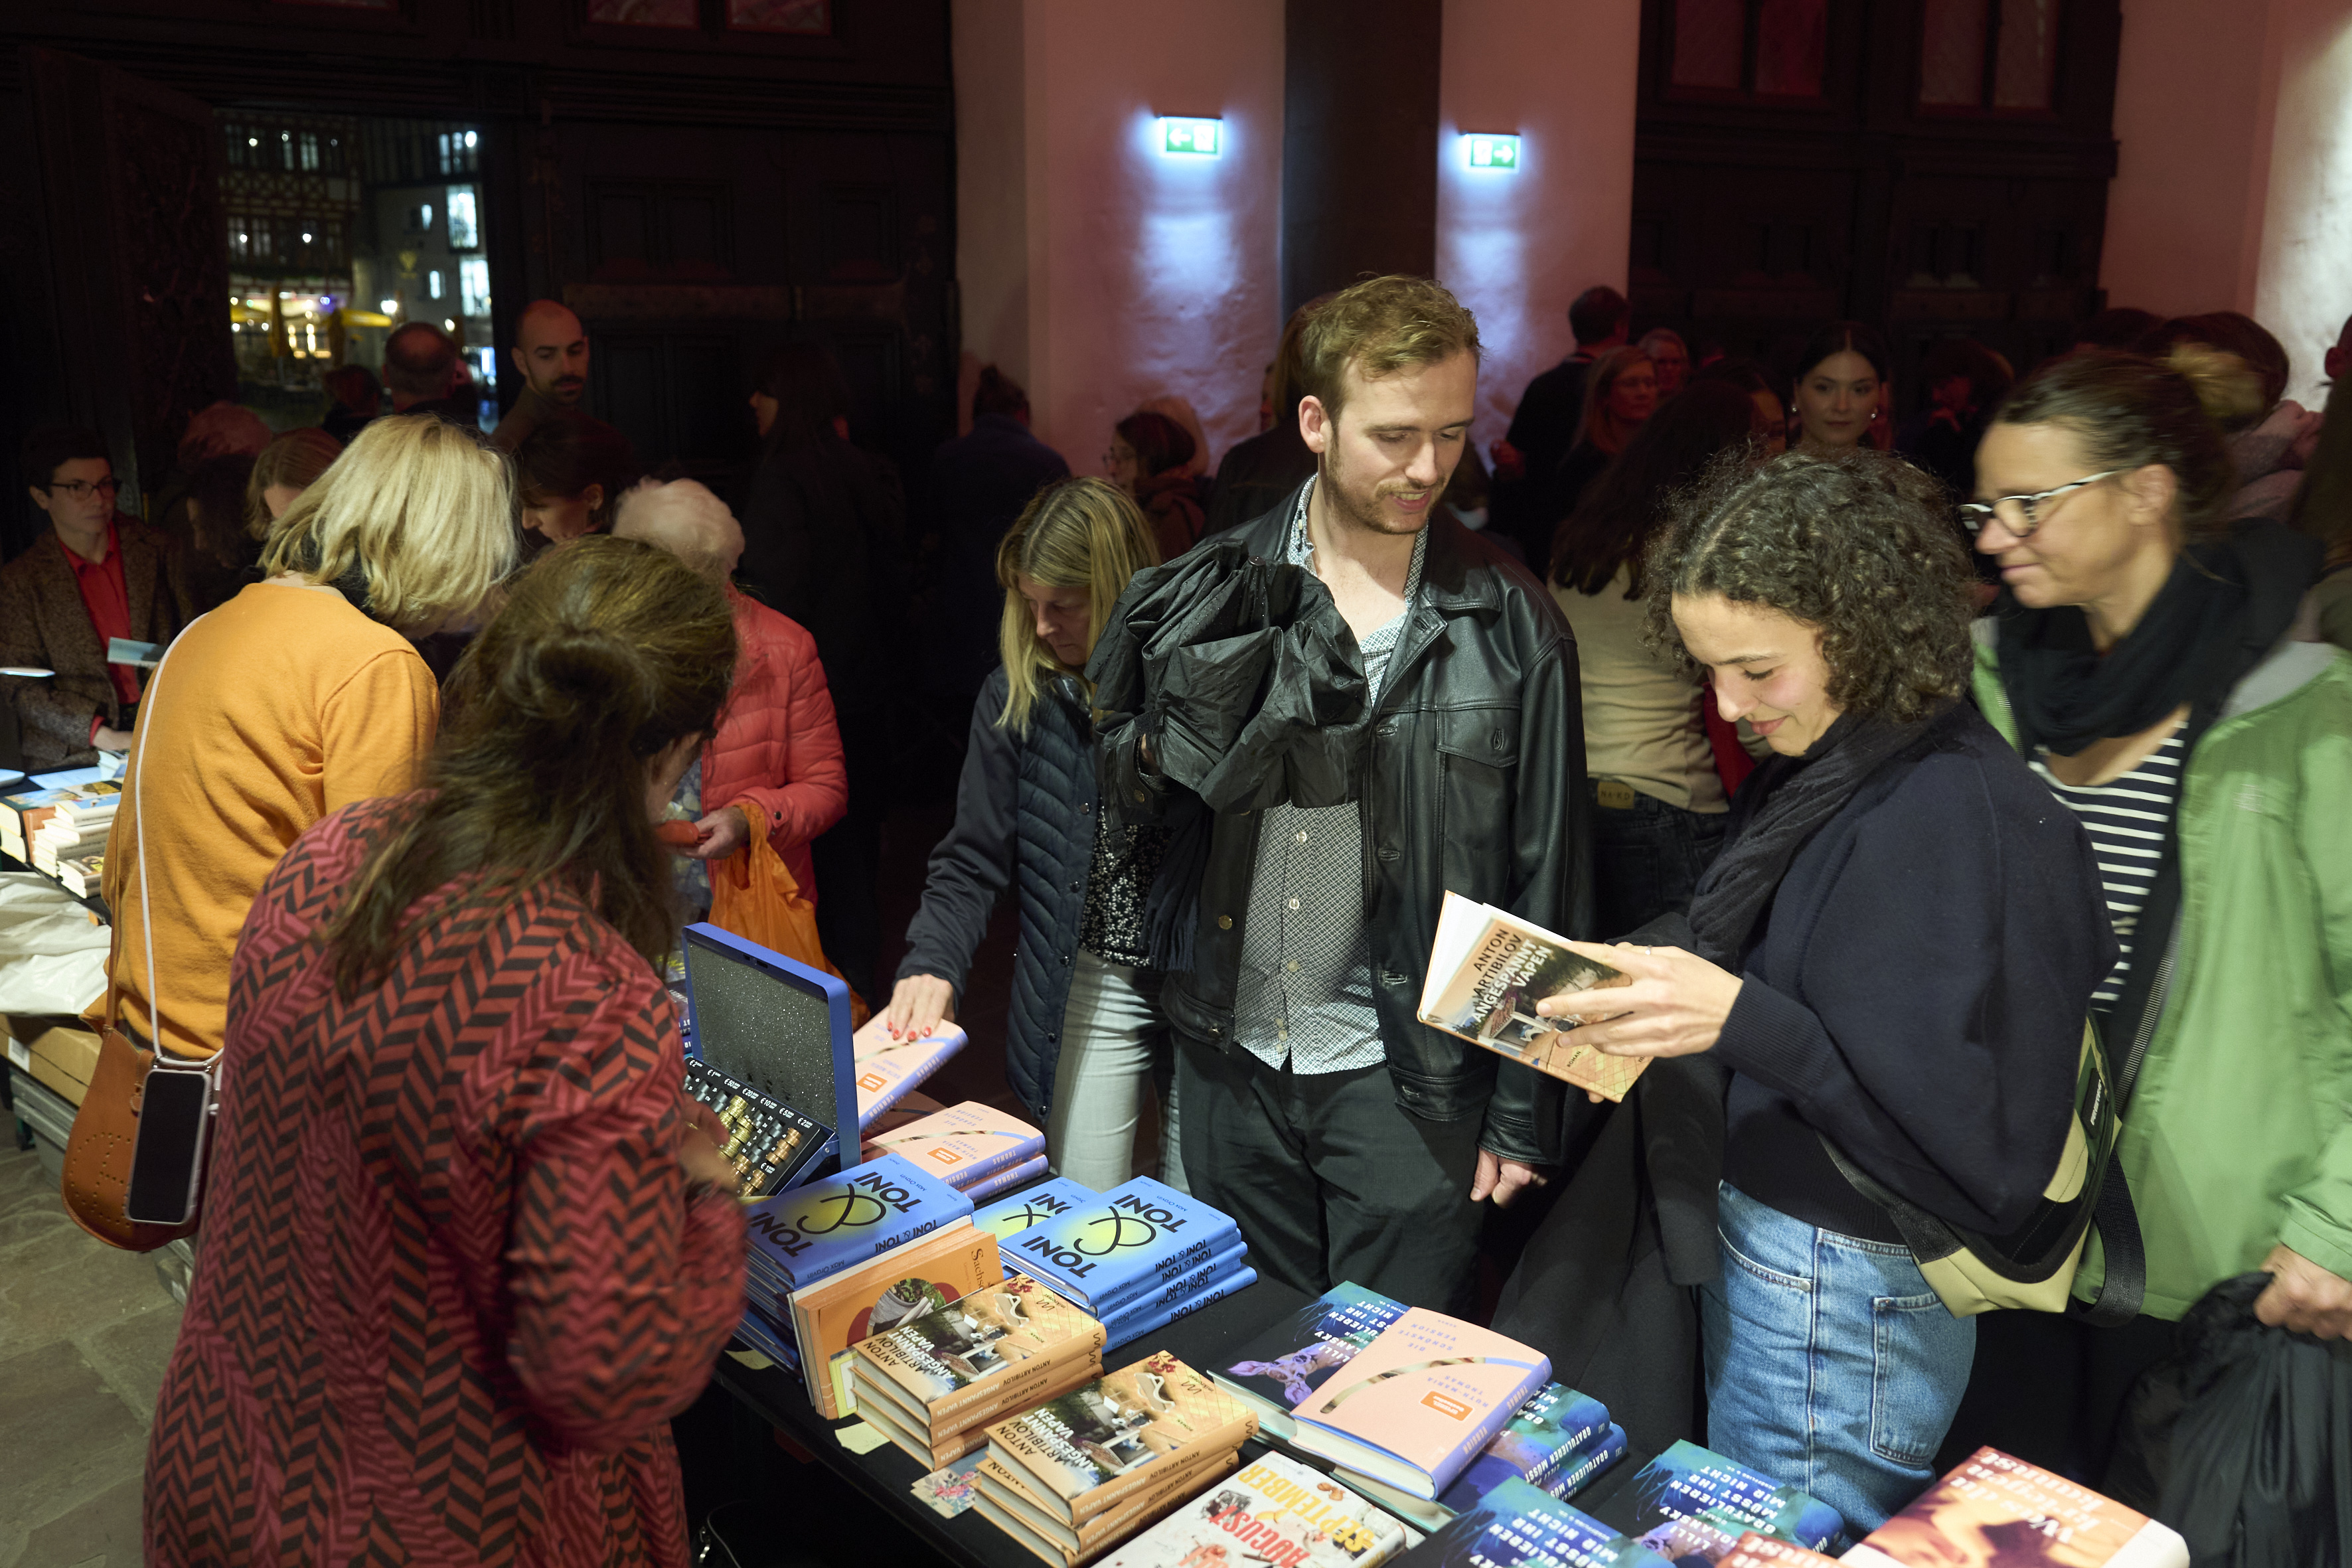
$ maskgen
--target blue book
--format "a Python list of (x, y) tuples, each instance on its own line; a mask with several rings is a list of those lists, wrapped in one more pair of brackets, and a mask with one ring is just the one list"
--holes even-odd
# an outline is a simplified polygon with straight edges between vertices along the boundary
[(797, 1372), (800, 1364), (797, 1351), (789, 1342), (789, 1335), (780, 1331), (756, 1310), (747, 1310), (737, 1330), (736, 1338), (745, 1345), (787, 1369)]
[(1404, 1305), (1351, 1282), (1342, 1282), (1247, 1342), (1234, 1356), (1211, 1370), (1212, 1378), (1258, 1414), (1262, 1431), (1269, 1439), (1290, 1441), (1297, 1429), (1291, 1411), (1405, 1311)]
[(1735, 1542), (1741, 1533), (1753, 1531), (1819, 1552), (1826, 1552), (1843, 1532), (1843, 1521), (1831, 1507), (1793, 1487), (1786, 1486), (1685, 1439), (1676, 1443), (1636, 1475), (1627, 1489), (1640, 1540), (1655, 1545), (1674, 1543), (1685, 1533), (1675, 1527), (1687, 1522), (1723, 1533)]
[(1422, 1545), (1394, 1560), (1399, 1568), (1673, 1568), (1668, 1559), (1517, 1478), (1507, 1478), (1451, 1522), (1431, 1533)]
[(746, 1206), (751, 1240), (750, 1268), (767, 1286), (790, 1293), (943, 1226), (967, 1221), (973, 1211), (970, 1197), (898, 1155), (892, 1154)]
[(1572, 1497), (1624, 1457), (1630, 1444), (1623, 1428), (1612, 1423), (1599, 1439), (1563, 1465), (1543, 1485), (1543, 1489), (1564, 1500)]
[(1608, 1411), (1598, 1400), (1556, 1383), (1548, 1383), (1528, 1398), (1502, 1427), (1486, 1447), (1441, 1495), (1439, 1500), (1459, 1512), (1504, 1479), (1515, 1476), (1549, 1491), (1552, 1477), (1611, 1430)]
[(1192, 1293), (1175, 1302), (1147, 1310), (1132, 1310), (1117, 1318), (1103, 1320), (1106, 1335), (1105, 1352), (1159, 1331), (1177, 1320), (1256, 1283), (1256, 1271), (1245, 1266), (1195, 1289)]
[(1248, 1258), (1246, 1247), (1237, 1238), (1172, 1279), (1163, 1280), (1155, 1276), (1139, 1288), (1122, 1293), (1116, 1299), (1097, 1303), (1094, 1315), (1100, 1321), (1134, 1317), (1184, 1299), (1194, 1289), (1244, 1268)]
[(993, 1232), (1003, 1244), (1015, 1238), (1021, 1232), (1070, 1215), (1100, 1195), (1097, 1192), (1067, 1178), (1056, 1177), (979, 1210), (972, 1217), (974, 1227)]
[(1138, 1177), (1045, 1223), (1032, 1226), (1003, 1242), (1003, 1263), (1039, 1279), (1098, 1318), (1097, 1303), (1119, 1304), (1153, 1287), (1192, 1272), (1238, 1238), (1238, 1225), (1228, 1215), (1148, 1177)]

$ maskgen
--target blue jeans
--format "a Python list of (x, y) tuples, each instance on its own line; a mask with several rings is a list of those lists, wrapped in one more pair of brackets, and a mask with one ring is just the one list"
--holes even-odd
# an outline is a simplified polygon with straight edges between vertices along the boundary
[(1698, 880), (1722, 846), (1729, 813), (1694, 813), (1635, 791), (1631, 806), (1601, 806), (1596, 780), (1591, 817), (1596, 918), (1594, 940), (1618, 940), (1669, 910), (1686, 910)]
[(1932, 1464), (1966, 1388), (1974, 1356), (1975, 1321), (1954, 1318), (1933, 1292), (1906, 1248), (1824, 1231), (1778, 1211), (1724, 1184), (1719, 1188), (1719, 1279), (1702, 1288), (1701, 1318), (1709, 1410), (1708, 1447), (1781, 1483), (1798, 1487), (1840, 1512), (1856, 1539), (1909, 1503), (1936, 1478)]

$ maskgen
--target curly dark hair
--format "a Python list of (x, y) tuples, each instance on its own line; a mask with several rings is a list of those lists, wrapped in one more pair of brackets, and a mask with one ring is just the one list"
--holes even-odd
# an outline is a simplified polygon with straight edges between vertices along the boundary
[(1672, 497), (1646, 563), (1649, 590), (1645, 640), (1695, 679), (1704, 675), (1685, 649), (1670, 612), (1674, 597), (1714, 595), (1778, 611), (1818, 630), (1830, 672), (1829, 695), (1842, 709), (1911, 723), (1928, 715), (1938, 700), (1962, 692), (1970, 668), (1971, 572), (1941, 485), (1900, 458), (1861, 449), (1822, 458), (1791, 451), (1756, 468), (1736, 447), (1714, 463), (1696, 484)]

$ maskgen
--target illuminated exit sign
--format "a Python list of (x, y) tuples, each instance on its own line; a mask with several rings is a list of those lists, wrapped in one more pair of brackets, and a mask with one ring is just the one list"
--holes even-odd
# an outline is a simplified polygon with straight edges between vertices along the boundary
[(1217, 119), (1163, 117), (1159, 120), (1160, 149), (1163, 155), (1194, 157), (1216, 157), (1220, 154), (1222, 122)]
[(1506, 135), (1474, 133), (1466, 136), (1469, 166), (1475, 169), (1516, 170), (1519, 166), (1520, 139), (1517, 134)]

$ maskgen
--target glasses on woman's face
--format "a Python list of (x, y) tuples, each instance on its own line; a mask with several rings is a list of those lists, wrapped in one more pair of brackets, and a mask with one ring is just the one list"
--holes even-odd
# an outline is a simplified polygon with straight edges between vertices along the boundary
[(78, 480), (54, 482), (48, 489), (52, 494), (61, 493), (69, 499), (78, 502), (88, 499), (94, 494), (111, 497), (119, 493), (119, 480), (110, 478), (96, 481)]
[(2000, 497), (1989, 502), (1964, 502), (1958, 510), (1972, 533), (1979, 531), (1996, 517), (2016, 540), (2029, 539), (2048, 519), (2051, 502), (2065, 495), (2127, 471), (2120, 468), (2095, 474), (2041, 492)]

